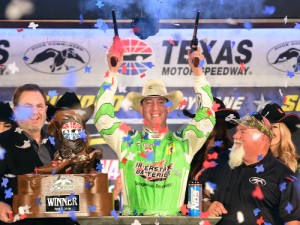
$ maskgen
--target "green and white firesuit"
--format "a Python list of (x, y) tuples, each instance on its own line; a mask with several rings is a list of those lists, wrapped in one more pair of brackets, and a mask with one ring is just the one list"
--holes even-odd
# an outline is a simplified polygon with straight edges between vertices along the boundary
[(114, 116), (114, 97), (118, 84), (117, 78), (115, 73), (111, 73), (106, 78), (99, 91), (96, 101), (96, 106), (94, 122), (100, 134), (106, 142), (116, 153), (119, 161), (123, 185), (123, 215), (153, 215), (168, 216), (177, 215), (184, 201), (187, 181), (192, 158), (205, 142), (215, 124), (214, 112), (212, 110), (212, 96), (210, 87), (204, 76), (198, 77), (194, 76), (194, 88), (197, 96), (201, 98), (201, 103), (196, 112), (196, 116), (184, 129), (173, 132), (169, 131), (164, 133), (151, 132), (145, 128), (141, 131), (132, 130), (128, 132), (120, 120)]

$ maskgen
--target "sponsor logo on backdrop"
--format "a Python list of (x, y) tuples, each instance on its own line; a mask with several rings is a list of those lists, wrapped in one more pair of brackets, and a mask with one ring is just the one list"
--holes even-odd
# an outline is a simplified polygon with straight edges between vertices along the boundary
[(122, 42), (123, 46), (125, 50), (123, 61), (123, 63), (119, 71), (119, 73), (130, 76), (134, 76), (143, 74), (151, 68), (152, 68), (153, 64), (154, 57), (153, 56), (153, 50), (148, 44), (148, 43), (138, 39), (123, 39)]
[(269, 64), (274, 68), (285, 73), (287, 73), (287, 71), (292, 71), (296, 73), (300, 73), (300, 40), (296, 40), (298, 41), (293, 41), (281, 43), (277, 45), (270, 49), (267, 55), (267, 59)]
[(36, 71), (49, 74), (66, 74), (66, 73), (80, 70), (88, 64), (90, 60), (90, 56), (88, 51), (80, 45), (74, 43), (61, 41), (51, 41), (37, 44), (28, 49), (24, 54), (23, 59), (27, 66)]
[[(246, 39), (238, 42), (233, 46), (231, 40), (226, 40), (222, 41), (216, 40), (212, 40), (206, 43), (203, 40), (199, 41), (202, 50), (205, 57), (205, 62), (203, 66), (203, 69), (206, 75), (217, 76), (226, 76), (231, 75), (240, 76), (251, 75), (252, 73), (248, 64), (252, 58), (252, 54), (251, 49), (254, 46), (251, 40)], [(187, 58), (187, 50), (190, 45), (190, 41), (185, 40), (181, 41), (175, 41), (171, 44), (166, 40), (162, 41), (162, 46), (166, 48), (166, 52), (164, 60), (165, 65), (162, 69), (162, 76), (175, 75), (191, 75), (192, 71), (188, 65)], [(174, 52), (179, 52), (178, 56), (175, 55)], [(173, 65), (175, 64), (179, 66), (168, 66), (169, 64)]]

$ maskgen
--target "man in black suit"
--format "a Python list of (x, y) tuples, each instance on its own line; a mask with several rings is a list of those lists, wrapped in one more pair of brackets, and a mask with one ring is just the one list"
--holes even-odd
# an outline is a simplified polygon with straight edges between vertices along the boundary
[[(50, 163), (54, 156), (55, 148), (55, 144), (42, 129), (46, 119), (46, 113), (47, 107), (46, 102), (46, 98), (43, 91), (38, 85), (32, 84), (25, 84), (15, 90), (13, 97), (14, 109), (13, 108), (16, 121), (16, 125), (9, 130), (0, 135), (0, 148), (5, 150), (4, 159), (0, 161), (0, 178), (2, 183), (4, 178), (8, 179), (7, 185), (0, 185), (0, 224), (11, 223), (13, 222), (11, 217), (12, 213), (12, 198), (7, 196), (7, 191), (11, 187), (13, 193), (17, 193), (17, 183), (16, 176), (34, 172), (36, 167), (39, 167)], [(65, 225), (72, 224), (71, 220), (57, 219), (27, 219), (16, 222), (18, 224), (58, 224), (60, 223)]]

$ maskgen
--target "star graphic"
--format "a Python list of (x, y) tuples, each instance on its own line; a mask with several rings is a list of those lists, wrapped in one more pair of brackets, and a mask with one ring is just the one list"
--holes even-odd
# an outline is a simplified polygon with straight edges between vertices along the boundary
[(35, 29), (40, 25), (33, 23), (35, 22), (30, 22), (29, 26), (28, 27), (28, 28)]
[(12, 74), (16, 74), (14, 73), (19, 72), (19, 68), (17, 67), (15, 62), (14, 62), (10, 64), (9, 63), (7, 67), (11, 72)]
[(254, 167), (256, 168), (256, 173), (264, 172), (264, 166), (262, 165)]
[(258, 100), (252, 101), (257, 105), (257, 109), (256, 111), (258, 112), (262, 110), (266, 105), (272, 102), (273, 101), (265, 100), (265, 99), (263, 94), (261, 94), (260, 100)]
[(15, 132), (19, 133), (20, 134), (21, 134), (23, 130), (19, 127), (18, 126), (15, 130)]
[(286, 182), (283, 182), (279, 185), (281, 193), (282, 191), (286, 190), (287, 186), (286, 187), (287, 183)]
[(9, 182), (8, 178), (3, 177), (2, 180), (1, 186), (5, 187), (6, 188), (7, 188), (8, 180)]
[(288, 213), (289, 214), (292, 212), (293, 208), (292, 204), (289, 202), (288, 202), (285, 208), (285, 209)]
[(8, 188), (10, 189), (6, 189), (5, 192), (5, 199), (11, 198), (13, 194), (12, 189), (13, 188)]

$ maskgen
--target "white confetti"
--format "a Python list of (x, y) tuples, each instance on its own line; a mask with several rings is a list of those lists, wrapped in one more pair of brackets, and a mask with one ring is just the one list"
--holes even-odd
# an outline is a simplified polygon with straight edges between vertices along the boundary
[(242, 212), (240, 211), (238, 211), (237, 214), (237, 219), (238, 223), (243, 223), (244, 221), (244, 216)]
[(134, 223), (131, 223), (131, 225), (141, 225), (141, 223), (137, 220), (135, 218)]

